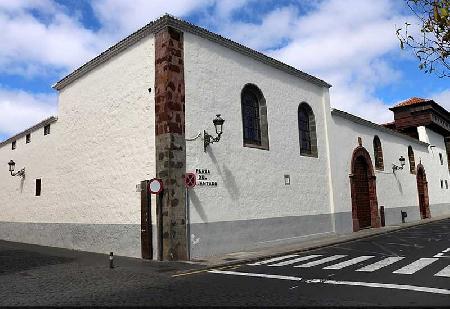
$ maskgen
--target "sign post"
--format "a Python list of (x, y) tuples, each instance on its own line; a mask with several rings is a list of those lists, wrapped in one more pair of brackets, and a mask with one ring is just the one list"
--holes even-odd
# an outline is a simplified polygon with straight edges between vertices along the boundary
[(197, 177), (196, 173), (186, 173), (184, 178), (185, 186), (186, 211), (186, 236), (187, 244), (188, 260), (190, 260), (190, 232), (189, 225), (190, 227), (189, 220), (189, 189), (195, 187), (197, 183), (196, 184)]
[[(162, 180), (157, 178), (154, 178), (148, 181), (147, 189), (147, 192), (151, 194), (148, 198), (147, 220), (147, 230), (150, 230), (151, 226), (151, 216), (150, 218), (151, 210), (151, 202), (152, 198), (151, 195), (153, 194), (157, 195), (161, 193), (163, 190), (163, 184)], [(162, 226), (161, 219), (159, 219), (158, 222), (158, 250), (161, 254), (162, 250)], [(159, 212), (161, 213), (161, 209)]]

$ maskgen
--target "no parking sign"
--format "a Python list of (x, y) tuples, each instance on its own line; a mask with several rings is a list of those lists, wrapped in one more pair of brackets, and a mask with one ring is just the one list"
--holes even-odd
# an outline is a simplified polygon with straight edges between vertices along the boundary
[(148, 192), (150, 192), (152, 194), (159, 194), (163, 189), (163, 184), (162, 180), (157, 178), (154, 178), (150, 180), (148, 184)]
[(197, 176), (195, 173), (186, 173), (185, 176), (184, 180), (186, 188), (192, 188), (196, 186), (196, 182)]

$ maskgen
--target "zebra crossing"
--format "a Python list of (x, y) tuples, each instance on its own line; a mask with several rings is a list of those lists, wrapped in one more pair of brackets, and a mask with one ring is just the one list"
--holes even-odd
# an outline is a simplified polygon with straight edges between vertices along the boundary
[[(395, 256), (381, 258), (371, 255), (366, 255), (354, 257), (350, 257), (346, 255), (334, 255), (326, 256), (319, 254), (301, 256), (294, 254), (277, 257), (246, 264), (250, 266), (261, 266), (274, 267), (289, 266), (297, 268), (302, 268), (321, 267), (326, 270), (340, 270), (351, 266), (355, 266), (359, 267), (354, 271), (361, 272), (374, 272), (395, 264), (405, 260), (405, 257)], [(439, 260), (439, 258), (433, 257), (431, 258), (422, 258), (412, 261), (408, 264), (392, 271), (393, 274), (412, 275), (421, 270), (424, 269)], [(437, 277), (445, 277), (450, 278), (450, 264), (433, 275)], [(367, 265), (362, 266), (363, 263)]]

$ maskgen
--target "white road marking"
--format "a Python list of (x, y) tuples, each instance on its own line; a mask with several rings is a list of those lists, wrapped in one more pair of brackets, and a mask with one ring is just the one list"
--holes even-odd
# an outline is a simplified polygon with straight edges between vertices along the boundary
[(293, 267), (299, 267), (304, 268), (316, 266), (322, 264), (329, 262), (345, 257), (347, 255), (335, 255), (328, 257), (318, 260), (310, 262), (305, 264), (296, 265)]
[(391, 289), (406, 290), (429, 293), (438, 294), (450, 295), (450, 290), (443, 289), (439, 288), (435, 288), (416, 286), (411, 285), (391, 284), (380, 283), (364, 282), (341, 281), (329, 280), (314, 279), (310, 280), (306, 280), (306, 283), (318, 283), (338, 285), (361, 286), (375, 288), (382, 288)]
[(417, 260), (410, 264), (393, 272), (393, 273), (400, 274), (413, 274), (418, 271), (427, 266), (440, 259), (436, 258), (419, 258), (421, 259)]
[(260, 261), (255, 263), (247, 264), (247, 265), (251, 266), (255, 266), (268, 264), (274, 262), (275, 262), (286, 259), (294, 257), (296, 257), (299, 255), (285, 255), (287, 256), (283, 256), (274, 258), (267, 260)]
[(388, 266), (401, 260), (405, 258), (403, 257), (389, 257), (382, 260), (372, 264), (366, 266), (356, 270), (357, 271), (368, 272), (372, 272), (380, 269), (384, 267)]
[(361, 256), (343, 262), (328, 266), (323, 268), (324, 269), (341, 269), (358, 263), (369, 259), (375, 257), (373, 256)]
[(450, 277), (450, 265), (446, 267), (434, 275), (435, 276), (446, 277)]
[(450, 252), (450, 248), (448, 248), (444, 250), (441, 252), (447, 253), (445, 252)]
[(294, 264), (303, 261), (308, 260), (313, 258), (323, 256), (321, 255), (308, 255), (310, 256), (305, 256), (298, 258), (282, 262), (280, 262), (275, 264), (267, 265), (271, 267), (274, 266), (284, 266)]
[(210, 270), (209, 273), (221, 274), (230, 275), (244, 276), (253, 277), (257, 277), (273, 279), (285, 280), (296, 281), (302, 281), (302, 278), (298, 277), (289, 276), (277, 275), (266, 274), (254, 273), (248, 273), (240, 272), (228, 271), (214, 270)]
[(230, 271), (210, 270), (209, 273), (229, 275), (252, 277), (266, 278), (271, 279), (285, 280), (296, 281), (301, 281), (308, 284), (328, 284), (337, 285), (360, 286), (372, 288), (382, 288), (404, 290), (429, 293), (435, 294), (439, 294), (450, 295), (450, 290), (435, 288), (416, 286), (411, 285), (389, 284), (381, 283), (363, 282), (341, 281), (318, 279), (314, 279), (304, 280), (299, 277), (276, 275), (253, 273), (247, 273)]

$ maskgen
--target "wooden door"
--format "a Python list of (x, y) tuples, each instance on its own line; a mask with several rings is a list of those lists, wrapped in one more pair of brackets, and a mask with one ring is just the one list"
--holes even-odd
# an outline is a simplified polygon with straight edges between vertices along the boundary
[(359, 228), (366, 228), (371, 227), (370, 195), (369, 188), (368, 169), (366, 160), (361, 156), (356, 159), (355, 166), (354, 174), (355, 188), (355, 195), (357, 211), (357, 216), (359, 224)]

